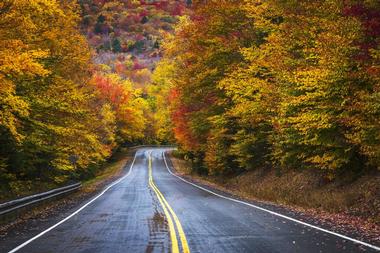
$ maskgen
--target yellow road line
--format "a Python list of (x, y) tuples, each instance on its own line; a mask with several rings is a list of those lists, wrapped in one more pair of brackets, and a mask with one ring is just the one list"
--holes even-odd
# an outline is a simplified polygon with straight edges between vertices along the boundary
[(159, 194), (155, 188), (154, 185), (152, 175), (151, 155), (150, 153), (149, 156), (149, 184), (156, 194), (158, 198), (158, 199), (162, 206), (166, 217), (167, 217), (170, 235), (172, 247), (172, 253), (179, 253), (178, 241), (177, 238), (175, 230), (173, 221), (168, 211)]
[(186, 237), (181, 224), (178, 218), (171, 207), (168, 204), (166, 200), (156, 186), (154, 185), (158, 191), (162, 198), (164, 202), (167, 206), (169, 210), (173, 217), (176, 224), (179, 235), (183, 250), (183, 253), (190, 253)]
[[(190, 253), (190, 252), (186, 237), (181, 224), (177, 216), (174, 211), (166, 200), (165, 198), (154, 183), (152, 173), (152, 164), (151, 153), (149, 153), (149, 182), (151, 186), (157, 195), (161, 203), (163, 202), (172, 215), (176, 225), (180, 239), (182, 245), (183, 253)], [(177, 239), (175, 235), (174, 234), (175, 238), (175, 240), (178, 244)], [(168, 219), (171, 219), (171, 217), (168, 217)], [(172, 239), (172, 245), (174, 244)], [(170, 228), (170, 224), (169, 225), (169, 230)], [(177, 246), (177, 251), (178, 249), (178, 245)], [(174, 252), (174, 249), (171, 250)], [(166, 212), (165, 215), (167, 216)], [(164, 211), (165, 213), (165, 208)], [(170, 223), (169, 221), (167, 222)]]

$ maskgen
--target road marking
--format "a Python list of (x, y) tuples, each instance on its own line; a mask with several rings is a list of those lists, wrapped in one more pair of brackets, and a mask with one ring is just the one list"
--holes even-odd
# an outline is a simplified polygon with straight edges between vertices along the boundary
[(152, 168), (151, 155), (151, 151), (148, 156), (149, 156), (148, 166), (149, 170), (149, 184), (150, 186), (156, 194), (158, 199), (161, 204), (161, 205), (163, 208), (165, 215), (167, 218), (169, 229), (172, 247), (172, 253), (179, 253), (178, 241), (177, 239), (176, 232), (174, 226), (173, 221), (166, 207), (166, 206), (161, 198), (160, 194), (158, 193), (158, 189), (154, 187), (154, 185), (152, 177)]
[[(153, 180), (152, 171), (152, 164), (151, 153), (150, 151), (149, 156), (149, 183), (152, 188), (155, 192), (160, 202), (163, 207), (166, 217), (167, 215), (170, 234), (172, 239), (172, 251), (173, 253), (178, 252), (178, 241), (176, 237), (176, 234), (174, 229), (173, 222), (167, 210), (168, 209), (175, 222), (178, 232), (182, 246), (183, 253), (190, 253), (190, 251), (184, 231), (179, 219), (163, 195), (155, 184)], [(172, 228), (174, 231), (174, 236), (172, 236)], [(174, 245), (175, 248), (173, 248)]]
[(7, 253), (12, 253), (16, 252), (30, 243), (35, 240), (47, 233), (68, 220), (77, 214), (89, 205), (100, 197), (111, 188), (119, 183), (131, 174), (136, 158), (137, 154), (137, 150), (134, 157), (134, 158), (130, 167), (129, 171), (126, 175), (112, 183), (106, 188), (98, 195), (92, 199), (76, 211), (64, 219), (42, 232), (18, 246), (12, 250)]
[(212, 191), (191, 182), (190, 182), (183, 178), (173, 173), (170, 169), (167, 163), (166, 158), (165, 152), (164, 150), (163, 155), (163, 156), (166, 167), (170, 174), (178, 178), (186, 183), (219, 197), (225, 199), (238, 203), (252, 207), (257, 209), (271, 214), (297, 223), (301, 224), (305, 226), (310, 227), (323, 232), (339, 237), (370, 248), (380, 251), (380, 247), (361, 241), (341, 234), (321, 228), (311, 224), (292, 218), (273, 211), (254, 205), (243, 201), (228, 197), (224, 196)]

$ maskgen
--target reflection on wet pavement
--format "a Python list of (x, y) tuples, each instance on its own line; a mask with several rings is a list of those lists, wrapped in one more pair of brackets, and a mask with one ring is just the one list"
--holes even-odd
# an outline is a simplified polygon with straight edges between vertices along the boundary
[(160, 252), (164, 253), (165, 252), (169, 252), (169, 245), (167, 244), (169, 236), (169, 233), (167, 221), (165, 215), (161, 211), (161, 207), (160, 209), (158, 201), (150, 190), (151, 195), (154, 200), (154, 213), (153, 217), (149, 218), (148, 217), (149, 235), (149, 239), (148, 244), (145, 251), (147, 253)]

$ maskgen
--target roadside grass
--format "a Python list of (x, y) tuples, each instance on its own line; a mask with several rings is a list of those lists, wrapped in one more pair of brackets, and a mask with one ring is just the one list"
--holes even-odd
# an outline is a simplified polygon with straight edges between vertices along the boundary
[(126, 164), (131, 157), (129, 155), (129, 149), (124, 148), (114, 155), (110, 161), (103, 165), (101, 169), (97, 171), (97, 172), (94, 177), (82, 182), (82, 190), (86, 192), (90, 192), (96, 190), (98, 187), (100, 183), (101, 185), (104, 181), (108, 181), (111, 180), (116, 177), (120, 176), (120, 175), (124, 170), (124, 168)]

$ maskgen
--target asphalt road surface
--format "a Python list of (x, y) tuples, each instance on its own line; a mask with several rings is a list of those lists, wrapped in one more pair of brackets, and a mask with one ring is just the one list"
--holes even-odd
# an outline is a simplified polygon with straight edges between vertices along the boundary
[(296, 252), (308, 253), (319, 252), (379, 252), (376, 246), (354, 241), (341, 235), (331, 233), (282, 215), (265, 209), (224, 197), (225, 195), (214, 194), (182, 180), (171, 173), (164, 155), (165, 148), (141, 148), (136, 153), (134, 161), (127, 175), (106, 188), (101, 194), (87, 203), (83, 203), (81, 208), (47, 230), (40, 231), (20, 245), (9, 248), (8, 252), (41, 253), (55, 253), (59, 252), (78, 253), (95, 253), (99, 252), (116, 253), (185, 252), (220, 253), (227, 252), (236, 253), (241, 252), (264, 253), (279, 252), (277, 253)]

